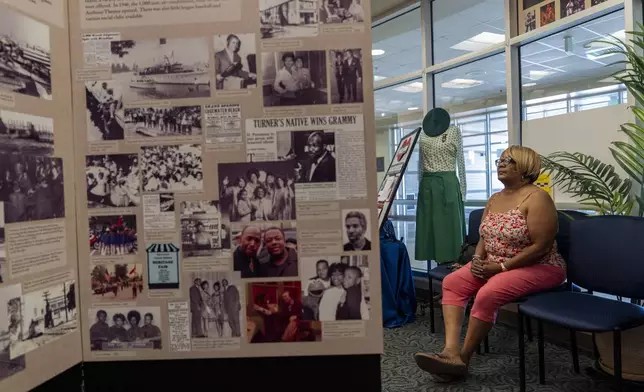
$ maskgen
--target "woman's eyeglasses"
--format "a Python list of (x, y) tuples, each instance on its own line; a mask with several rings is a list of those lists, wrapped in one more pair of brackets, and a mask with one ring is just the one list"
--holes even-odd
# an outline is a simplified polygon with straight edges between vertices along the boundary
[(511, 157), (505, 157), (507, 158), (499, 159), (495, 160), (495, 165), (498, 167), (503, 165), (504, 166), (508, 165), (515, 162)]

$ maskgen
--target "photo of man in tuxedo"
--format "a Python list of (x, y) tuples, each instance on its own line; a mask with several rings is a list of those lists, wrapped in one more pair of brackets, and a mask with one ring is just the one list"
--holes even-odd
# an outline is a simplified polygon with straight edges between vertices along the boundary
[(313, 183), (328, 182), (336, 182), (336, 161), (330, 151), (328, 151), (322, 132), (314, 132), (309, 135), (307, 142), (308, 152), (310, 160), (304, 177), (303, 182)]
[[(232, 90), (245, 89), (251, 87), (255, 87), (257, 82), (256, 69), (255, 38), (253, 34), (230, 34), (226, 36), (215, 36), (215, 50), (216, 90)], [(245, 43), (242, 51), (242, 38)], [(224, 45), (223, 49), (217, 50)]]
[(346, 102), (362, 102), (362, 97), (358, 95), (358, 83), (360, 83), (362, 78), (362, 68), (360, 60), (355, 57), (352, 50), (349, 49), (344, 52), (343, 76), (346, 92)]
[(331, 74), (331, 100), (333, 104), (352, 103), (363, 103), (363, 88), (362, 79), (363, 73), (361, 57), (362, 57), (361, 49), (343, 49), (341, 50), (332, 50), (329, 52), (330, 66), (334, 70)]

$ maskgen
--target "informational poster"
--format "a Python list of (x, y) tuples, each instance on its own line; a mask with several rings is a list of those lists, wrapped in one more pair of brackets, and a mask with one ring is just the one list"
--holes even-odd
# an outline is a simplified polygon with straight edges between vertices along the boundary
[(378, 192), (377, 199), (379, 223), (379, 229), (388, 218), (391, 207), (395, 199), (401, 179), (404, 174), (421, 132), (423, 128), (417, 128), (416, 130), (404, 136), (400, 141), (387, 170)]
[[(130, 1), (70, 1), (71, 72), (74, 108), (74, 140), (79, 252), (79, 294), (88, 307), (78, 314), (82, 327), (84, 361), (98, 361), (305, 355), (378, 354), (382, 349), (376, 169), (369, 0), (350, 2), (329, 7), (317, 1), (287, 0), (218, 0), (142, 2), (135, 8)], [(404, 142), (392, 167), (402, 171), (414, 145)], [(46, 133), (48, 122), (37, 122)]]
[(0, 318), (0, 391), (28, 391), (82, 361), (79, 297), (79, 273), (87, 279), (89, 270), (80, 271), (77, 265), (76, 200), (74, 178), (80, 173), (75, 169), (73, 121), (71, 106), (70, 54), (67, 9), (68, 2), (61, 0), (36, 1), (2, 0), (0, 4), (0, 176)]

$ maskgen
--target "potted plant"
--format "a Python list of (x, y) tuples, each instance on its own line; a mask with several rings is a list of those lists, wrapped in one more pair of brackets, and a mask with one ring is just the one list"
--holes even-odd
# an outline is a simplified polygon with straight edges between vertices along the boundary
[[(628, 135), (629, 142), (615, 141), (609, 146), (612, 156), (629, 178), (621, 178), (613, 166), (586, 154), (579, 153), (557, 152), (543, 158), (545, 171), (550, 174), (553, 182), (564, 192), (580, 200), (581, 204), (603, 215), (632, 215), (636, 208), (640, 217), (644, 216), (644, 126), (644, 109), (644, 57), (637, 52), (644, 50), (644, 25), (638, 24), (638, 31), (628, 33), (630, 45), (614, 37), (608, 40), (598, 41), (610, 45), (610, 50), (622, 55), (625, 59), (616, 63), (625, 65), (627, 69), (612, 76), (625, 86), (635, 99), (635, 105), (628, 107), (635, 114), (636, 122), (621, 125), (621, 131)], [(624, 379), (644, 382), (644, 326), (623, 332), (622, 337), (622, 366)], [(613, 374), (613, 340), (612, 333), (595, 334), (595, 343), (599, 353), (599, 366), (608, 373)], [(635, 299), (633, 303), (642, 304)]]

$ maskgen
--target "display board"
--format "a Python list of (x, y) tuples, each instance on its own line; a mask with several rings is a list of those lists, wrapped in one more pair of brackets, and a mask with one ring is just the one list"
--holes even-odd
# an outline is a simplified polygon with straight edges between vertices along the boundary
[(312, 0), (222, 0), (137, 2), (114, 0), (81, 0), (70, 3), (70, 33), (74, 105), (80, 285), (84, 361), (313, 355), (380, 354), (383, 347), (376, 201), (375, 133), (365, 131), (374, 129), (371, 42), (369, 1), (341, 2), (335, 5)]
[(79, 321), (76, 229), (74, 179), (75, 175), (72, 126), (69, 42), (67, 19), (67, 2), (60, 0), (43, 1), (3, 0), (0, 4), (0, 391), (24, 391), (29, 390), (80, 362), (82, 357)]
[(379, 229), (388, 218), (392, 204), (395, 199), (401, 180), (404, 174), (411, 156), (414, 150), (422, 129), (420, 126), (419, 128), (402, 137), (393, 156), (384, 178), (380, 186), (377, 198), (378, 206)]
[[(605, 2), (609, 0), (517, 0), (521, 11), (519, 14), (518, 29), (521, 34), (526, 33), (561, 19), (575, 14)], [(606, 50), (603, 46), (601, 49)], [(597, 53), (598, 56), (602, 53)]]

